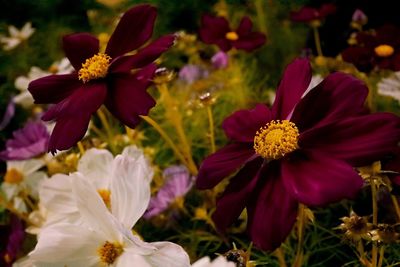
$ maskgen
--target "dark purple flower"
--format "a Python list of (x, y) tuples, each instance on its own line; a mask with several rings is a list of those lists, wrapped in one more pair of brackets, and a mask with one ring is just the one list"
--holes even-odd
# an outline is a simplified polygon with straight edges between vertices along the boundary
[(229, 23), (226, 18), (222, 17), (217, 17), (210, 15), (206, 14), (202, 16), (200, 33), (200, 37), (203, 42), (207, 44), (214, 44), (218, 46), (221, 50), (225, 51), (229, 51), (232, 47), (250, 52), (261, 46), (266, 42), (266, 38), (265, 34), (258, 32), (253, 32), (252, 29), (253, 24), (249, 17), (243, 17), (237, 29), (233, 30), (230, 28)]
[(13, 132), (13, 139), (7, 140), (6, 145), (6, 149), (0, 152), (0, 159), (5, 161), (8, 160), (23, 160), (32, 158), (46, 152), (50, 136), (45, 125), (41, 122), (28, 122), (24, 127)]
[[(156, 8), (149, 5), (139, 5), (128, 10), (122, 17), (110, 39), (104, 53), (99, 52), (99, 39), (87, 33), (81, 33), (68, 35), (63, 38), (63, 47), (67, 57), (76, 71), (71, 74), (48, 76), (31, 82), (28, 89), (32, 94), (36, 104), (54, 104), (41, 118), (46, 121), (55, 120), (56, 124), (51, 136), (49, 144), (49, 151), (64, 150), (69, 148), (79, 141), (84, 136), (92, 114), (104, 103), (108, 110), (117, 118), (126, 125), (132, 128), (136, 126), (140, 120), (139, 115), (146, 115), (155, 104), (154, 99), (146, 92), (156, 69), (156, 65), (151, 63), (156, 59), (174, 43), (175, 35), (164, 36), (146, 46), (133, 55), (125, 55), (126, 53), (139, 48), (148, 41), (152, 34), (154, 24), (157, 13)], [(136, 69), (134, 73), (130, 73), (132, 69)]]
[(368, 72), (375, 68), (384, 69), (388, 69), (396, 71), (400, 71), (400, 29), (392, 25), (385, 25), (373, 32), (359, 32), (356, 36), (356, 45), (348, 47), (341, 53), (343, 60), (353, 64), (361, 71)]
[(1, 235), (0, 243), (0, 247), (5, 247), (5, 249), (0, 252), (0, 266), (11, 267), (13, 262), (16, 260), (17, 253), (20, 251), (25, 235), (24, 228), (22, 222), (15, 216), (11, 216), (10, 224), (4, 227), (2, 225), (0, 228), (0, 237)]
[(10, 101), (9, 101), (2, 119), (0, 122), (0, 131), (4, 129), (9, 123), (13, 117), (15, 113), (15, 104), (13, 100), (13, 98), (11, 98)]
[(152, 197), (149, 204), (147, 210), (144, 215), (144, 218), (149, 219), (153, 217), (158, 215), (163, 212), (175, 201), (185, 196), (188, 191), (190, 190), (193, 185), (193, 179), (187, 169), (183, 166), (171, 166), (164, 171), (163, 176), (165, 180), (165, 183), (161, 189), (157, 192), (156, 196)]
[(219, 69), (223, 69), (227, 67), (229, 62), (229, 58), (228, 54), (222, 51), (220, 51), (216, 53), (211, 59), (212, 65), (213, 63), (214, 68)]
[(186, 64), (179, 72), (179, 78), (189, 84), (191, 84), (196, 81), (201, 79), (206, 78), (210, 75), (209, 74), (208, 70), (198, 65)]
[(364, 101), (369, 91), (362, 81), (343, 73), (332, 73), (302, 98), (311, 80), (312, 74), (309, 62), (305, 59), (297, 59), (287, 67), (276, 93), (276, 98), (271, 109), (263, 104), (258, 104), (254, 109), (237, 111), (225, 120), (222, 126), (227, 136), (232, 142), (204, 160), (200, 168), (196, 184), (199, 189), (208, 189), (214, 187), (225, 178), (239, 170), (231, 179), (225, 191), (217, 201), (216, 210), (212, 217), (217, 227), (222, 231), (232, 224), (245, 207), (248, 213), (248, 232), (255, 245), (264, 250), (274, 250), (284, 241), (295, 223), (299, 202), (311, 206), (320, 206), (347, 198), (353, 198), (364, 182), (352, 166), (363, 166), (393, 151), (400, 139), (400, 120), (397, 116), (387, 113), (365, 114)]
[(367, 23), (368, 19), (368, 18), (365, 13), (361, 10), (360, 9), (356, 9), (352, 16), (352, 21), (361, 25), (365, 25)]
[(319, 21), (323, 19), (327, 16), (335, 13), (336, 11), (336, 5), (332, 4), (327, 3), (329, 4), (324, 4), (320, 6), (320, 8), (309, 7), (307, 6), (302, 7), (299, 11), (291, 12), (290, 16), (292, 21), (299, 22), (305, 22), (307, 23), (315, 21)]

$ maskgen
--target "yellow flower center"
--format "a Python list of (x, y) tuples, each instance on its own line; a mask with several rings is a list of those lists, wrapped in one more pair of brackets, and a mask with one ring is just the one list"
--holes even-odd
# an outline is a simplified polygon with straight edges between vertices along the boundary
[(226, 33), (225, 38), (229, 40), (234, 41), (238, 40), (239, 38), (238, 34), (235, 32), (231, 31), (231, 32)]
[(103, 245), (99, 247), (97, 251), (100, 258), (101, 262), (106, 264), (109, 265), (113, 264), (118, 257), (122, 254), (123, 250), (123, 246), (117, 242), (113, 243), (106, 241)]
[(8, 170), (7, 171), (4, 177), (4, 182), (12, 184), (17, 184), (23, 181), (24, 176), (23, 175), (19, 170), (12, 168)]
[(394, 48), (392, 46), (383, 44), (385, 45), (380, 45), (376, 47), (375, 48), (374, 50), (377, 56), (382, 57), (387, 57), (391, 56), (394, 52)]
[(106, 77), (111, 57), (104, 53), (99, 53), (88, 59), (86, 59), (85, 63), (83, 63), (81, 68), (78, 73), (79, 77), (79, 80), (82, 80), (84, 84), (85, 83), (91, 80), (96, 79), (102, 78)]
[(298, 149), (298, 141), (299, 133), (298, 129), (294, 123), (287, 120), (273, 120), (267, 124), (259, 129), (256, 134), (254, 138), (254, 148), (257, 154), (258, 154), (266, 159), (278, 159), (295, 150)]
[(107, 207), (110, 208), (111, 206), (111, 201), (110, 194), (111, 196), (111, 191), (107, 189), (98, 189), (97, 192), (98, 192), (100, 196), (103, 200)]

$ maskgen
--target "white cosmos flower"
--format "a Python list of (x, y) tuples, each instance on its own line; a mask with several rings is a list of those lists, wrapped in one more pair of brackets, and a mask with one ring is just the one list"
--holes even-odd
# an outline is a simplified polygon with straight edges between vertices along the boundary
[(192, 264), (192, 267), (233, 267), (237, 266), (233, 262), (229, 262), (222, 256), (220, 256), (211, 262), (210, 258), (208, 257), (204, 257)]
[[(150, 197), (150, 190), (149, 185), (153, 176), (153, 171), (150, 164), (143, 154), (143, 152), (134, 146), (129, 146), (123, 150), (122, 155), (118, 155), (115, 159), (109, 151), (104, 149), (89, 149), (82, 157), (78, 163), (77, 171), (81, 174), (98, 193), (114, 215), (125, 214), (126, 210), (118, 210), (118, 206), (113, 203), (117, 201), (127, 201), (129, 196), (131, 203), (141, 201)], [(42, 182), (39, 188), (40, 203), (47, 212), (46, 225), (57, 223), (62, 221), (72, 223), (79, 224), (81, 217), (72, 194), (72, 187), (76, 178), (76, 174), (69, 175), (57, 174)], [(131, 219), (135, 223), (148, 206), (146, 205), (136, 207), (143, 209), (136, 211), (140, 216)], [(119, 198), (120, 191), (124, 194), (129, 194), (124, 198)], [(119, 189), (122, 186), (126, 187), (126, 191)], [(144, 188), (141, 192), (136, 188)], [(132, 225), (126, 225), (126, 227), (132, 227)]]
[[(35, 249), (28, 255), (38, 267), (51, 267), (63, 266), (74, 267), (99, 267), (103, 266), (124, 267), (138, 266), (143, 267), (190, 267), (189, 258), (186, 252), (178, 245), (168, 242), (162, 242), (146, 243), (132, 233), (131, 228), (142, 215), (148, 204), (150, 197), (150, 184), (142, 177), (132, 177), (128, 175), (123, 175), (111, 181), (111, 208), (112, 214), (94, 187), (82, 174), (76, 172), (72, 186), (72, 194), (82, 220), (82, 224), (60, 223), (54, 224), (43, 229), (38, 237), (38, 242)], [(127, 165), (131, 166), (132, 159), (117, 156), (116, 160), (125, 161)], [(124, 171), (131, 171), (128, 166)], [(131, 178), (135, 180), (132, 184)]]
[(6, 197), (7, 201), (11, 201), (16, 209), (21, 212), (27, 212), (27, 207), (23, 197), (21, 196), (29, 196), (34, 198), (38, 198), (38, 186), (41, 181), (47, 178), (46, 172), (41, 171), (37, 171), (44, 166), (44, 161), (37, 159), (29, 159), (31, 160), (13, 161), (7, 161), (7, 171), (4, 177), (1, 187)]
[(34, 33), (35, 29), (33, 28), (32, 27), (31, 22), (27, 22), (22, 28), (23, 29), (19, 30), (14, 26), (12, 25), (8, 27), (10, 37), (3, 37), (5, 36), (0, 37), (0, 41), (3, 45), (3, 49), (6, 50), (11, 50), (18, 46), (19, 44), (25, 40), (26, 40)]
[(382, 95), (389, 96), (395, 99), (400, 102), (400, 71), (394, 73), (390, 76), (381, 80), (377, 85), (378, 89), (378, 93)]

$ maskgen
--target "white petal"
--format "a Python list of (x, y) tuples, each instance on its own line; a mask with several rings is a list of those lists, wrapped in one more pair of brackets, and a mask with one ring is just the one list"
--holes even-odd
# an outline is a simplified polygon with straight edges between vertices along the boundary
[(8, 27), (8, 28), (10, 36), (13, 37), (18, 37), (20, 32), (15, 26), (11, 25)]
[(132, 228), (137, 221), (143, 214), (147, 207), (150, 200), (150, 185), (148, 177), (146, 177), (146, 171), (147, 165), (143, 165), (143, 162), (138, 162), (126, 156), (118, 155), (114, 161), (112, 178), (111, 183), (111, 206), (112, 214), (128, 229)]
[(27, 209), (27, 205), (26, 205), (24, 200), (23, 199), (19, 197), (15, 197), (13, 200), (13, 207), (18, 211), (22, 213), (26, 213), (28, 211)]
[(77, 207), (82, 217), (82, 220), (87, 223), (87, 225), (94, 229), (96, 232), (103, 233), (107, 240), (122, 241), (122, 235), (118, 228), (118, 223), (112, 215), (108, 210), (100, 196), (94, 187), (83, 177), (78, 172), (72, 184), (73, 192)]
[(14, 184), (3, 182), (1, 186), (2, 190), (3, 191), (5, 195), (7, 200), (10, 200), (18, 194), (21, 189), (20, 185)]
[(40, 202), (47, 211), (48, 213), (48, 220), (53, 220), (53, 217), (65, 217), (66, 220), (73, 222), (76, 217), (81, 217), (76, 206), (76, 203), (72, 195), (72, 177), (67, 175), (61, 174), (57, 174), (48, 179), (42, 181), (39, 187)]
[(220, 256), (219, 257), (215, 259), (211, 264), (211, 262), (209, 257), (204, 257), (192, 264), (192, 267), (233, 267), (237, 266), (232, 262), (228, 262), (224, 257)]
[(190, 262), (188, 254), (183, 250), (183, 248), (176, 244), (169, 242), (155, 242), (150, 244), (153, 245), (159, 250), (148, 256), (145, 256), (152, 267), (190, 267)]
[(29, 255), (32, 260), (39, 266), (65, 266), (72, 267), (91, 266), (95, 266), (101, 262), (96, 250), (106, 241), (98, 233), (83, 226), (62, 223), (57, 225), (43, 229), (39, 235), (38, 242), (34, 250)]
[(38, 187), (40, 182), (43, 181), (48, 178), (46, 173), (41, 171), (37, 172), (35, 172), (26, 176), (24, 179), (24, 182), (27, 186), (30, 195), (36, 198), (38, 197)]
[(31, 27), (31, 22), (27, 22), (23, 27), (21, 30), (21, 36), (25, 38), (23, 39), (27, 39), (34, 33), (35, 29)]
[(16, 88), (22, 92), (26, 92), (29, 84), (31, 80), (24, 76), (20, 76), (18, 77), (17, 77), (14, 83), (15, 88)]
[(209, 257), (204, 257), (200, 259), (191, 265), (193, 266), (191, 267), (211, 267), (212, 265), (211, 266), (211, 261)]
[(116, 260), (115, 265), (117, 267), (131, 267), (135, 266), (146, 267), (151, 267), (153, 266), (149, 264), (143, 256), (136, 254), (128, 250), (125, 250), (123, 254)]
[(152, 180), (154, 174), (153, 170), (149, 161), (144, 154), (142, 150), (138, 149), (136, 146), (132, 145), (132, 146), (125, 147), (121, 155), (124, 156), (134, 159), (137, 163), (143, 167), (143, 173), (151, 182), (151, 178)]
[(82, 173), (85, 177), (89, 179), (91, 183), (93, 183), (97, 189), (109, 188), (109, 182), (112, 168), (113, 156), (108, 150), (102, 149), (97, 149), (93, 148), (86, 151), (85, 153), (79, 161), (78, 166), (78, 172)]
[(44, 161), (40, 159), (29, 159), (31, 160), (13, 161), (7, 161), (7, 169), (9, 169), (13, 168), (19, 171), (26, 176), (31, 174), (39, 169), (45, 165)]

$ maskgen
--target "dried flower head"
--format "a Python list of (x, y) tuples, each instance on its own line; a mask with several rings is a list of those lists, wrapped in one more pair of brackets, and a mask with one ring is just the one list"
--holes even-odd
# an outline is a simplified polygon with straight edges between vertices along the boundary
[(358, 242), (362, 239), (369, 239), (369, 232), (372, 228), (372, 224), (368, 223), (368, 221), (366, 217), (362, 217), (357, 215), (357, 214), (352, 211), (349, 217), (343, 217), (340, 219), (344, 222), (337, 227), (337, 228), (343, 231), (344, 233), (344, 238), (347, 240), (354, 242)]

